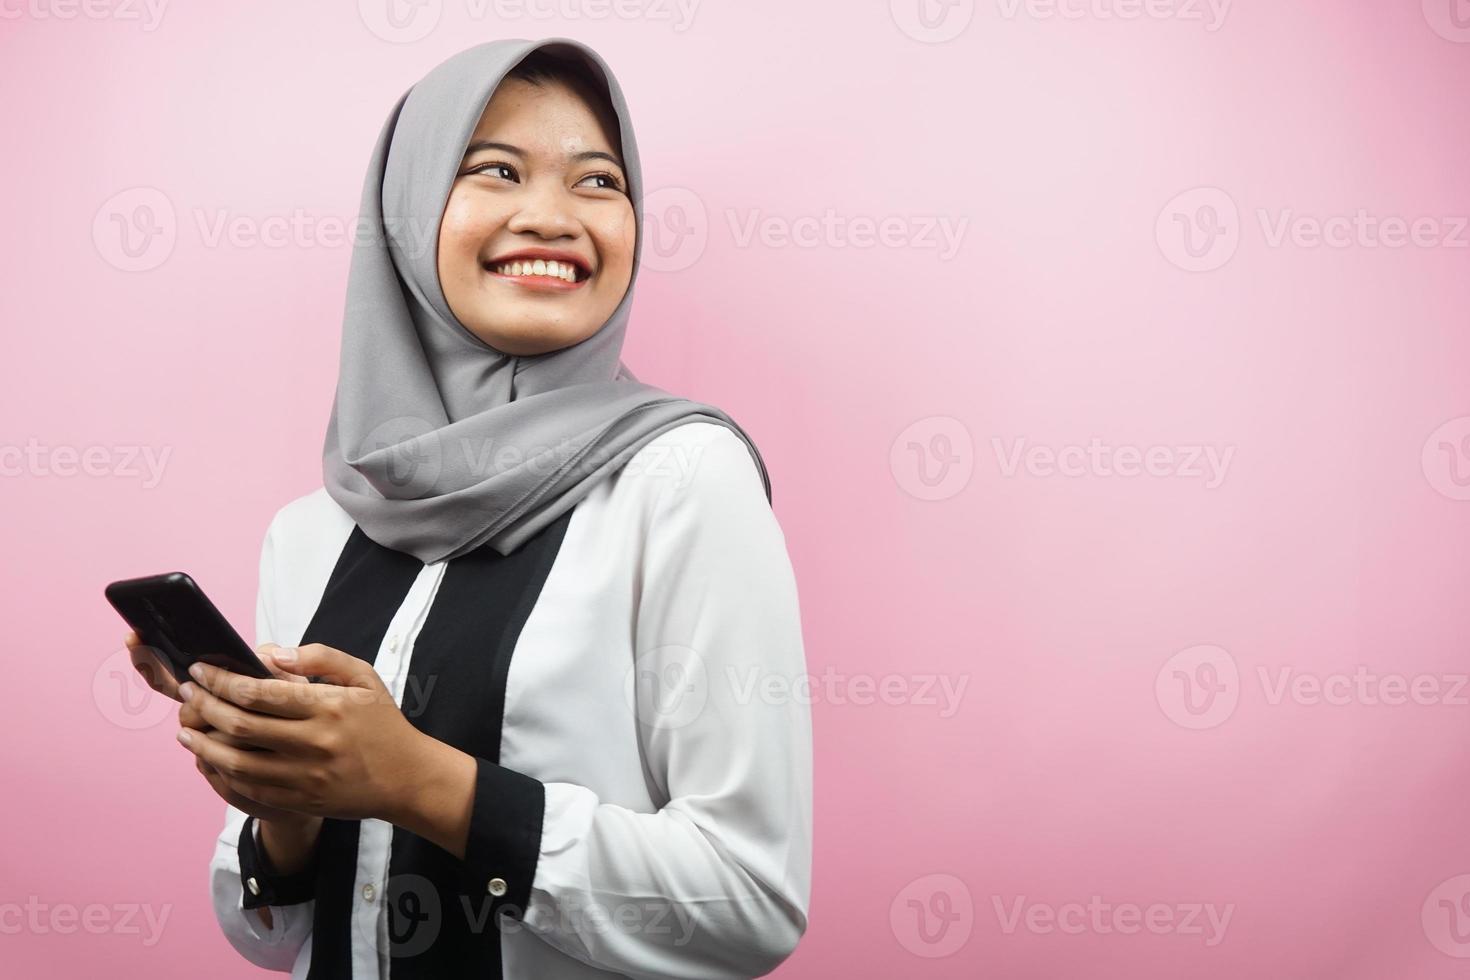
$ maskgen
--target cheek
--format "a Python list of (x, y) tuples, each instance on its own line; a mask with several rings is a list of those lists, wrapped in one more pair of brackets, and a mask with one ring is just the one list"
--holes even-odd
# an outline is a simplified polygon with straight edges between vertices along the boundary
[(453, 193), (446, 205), (439, 229), (438, 248), (441, 265), (446, 261), (462, 262), (476, 260), (480, 249), (496, 222), (482, 204), (478, 205), (467, 194)]
[(625, 272), (631, 270), (634, 250), (636, 243), (637, 227), (630, 208), (628, 211), (599, 225), (596, 234), (597, 242), (604, 264), (610, 269)]

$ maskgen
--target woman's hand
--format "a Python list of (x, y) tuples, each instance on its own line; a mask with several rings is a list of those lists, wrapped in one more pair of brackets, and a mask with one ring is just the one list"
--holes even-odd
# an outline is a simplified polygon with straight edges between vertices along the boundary
[(129, 651), (133, 665), (151, 689), (176, 701), (181, 701), (178, 682), (155, 648), (143, 644), (135, 630), (127, 634), (124, 642)]
[[(194, 681), (181, 685), (180, 694), (190, 712), (187, 717), (209, 727), (183, 726), (179, 738), (213, 774), (205, 773), (218, 792), (249, 813), (264, 806), (290, 815), (350, 819), (377, 818), (393, 821), (411, 808), (418, 781), (437, 742), (416, 729), (405, 717), (371, 664), (319, 643), (292, 649), (266, 644), (261, 656), (292, 679), (259, 680), (200, 663), (189, 670)], [(322, 678), (321, 684), (305, 682), (312, 675)]]
[[(321, 818), (265, 805), (235, 791), (221, 774), (202, 758), (196, 757), (195, 766), (222, 800), (236, 808), (261, 820), (304, 832), (319, 826)], [(197, 699), (184, 701), (182, 701), (178, 715), (180, 727), (203, 733), (210, 733), (213, 738), (245, 751), (262, 751), (225, 733), (216, 731), (200, 714)], [(257, 649), (257, 656), (272, 674), (286, 682), (308, 684), (307, 679), (281, 670), (275, 663), (271, 654), (275, 645), (266, 644)]]

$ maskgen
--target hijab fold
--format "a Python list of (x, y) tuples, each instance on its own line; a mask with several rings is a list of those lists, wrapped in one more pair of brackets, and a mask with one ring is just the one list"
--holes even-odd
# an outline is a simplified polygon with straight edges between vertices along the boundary
[[(620, 359), (644, 242), (641, 168), (622, 89), (600, 56), (580, 42), (558, 37), (540, 40), (497, 40), (472, 47), (442, 62), (398, 99), (378, 137), (367, 172), (348, 280), (339, 377), (324, 445), (324, 483), (329, 494), (375, 542), (428, 563), (453, 558), (485, 545), (508, 555), (613, 475), (645, 444), (669, 428), (697, 420), (725, 424), (749, 447), (769, 501), (772, 487), (761, 455), (749, 436), (723, 411), (640, 382)], [(619, 123), (624, 171), (637, 226), (629, 290), (599, 331), (576, 345), (531, 357), (499, 352), (473, 334), (451, 313), (437, 276), (437, 240), (440, 221), (462, 158), (487, 103), (502, 79), (524, 56), (539, 51), (584, 61), (603, 82)]]

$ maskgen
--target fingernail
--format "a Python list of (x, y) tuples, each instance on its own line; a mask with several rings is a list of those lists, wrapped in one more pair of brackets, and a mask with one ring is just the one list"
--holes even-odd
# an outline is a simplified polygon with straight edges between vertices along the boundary
[(192, 736), (190, 734), (187, 730), (181, 729), (177, 734), (178, 741), (186, 746), (190, 744)]
[(273, 655), (275, 660), (282, 663), (292, 663), (296, 661), (297, 657), (297, 652), (296, 648), (282, 647), (275, 650)]
[(188, 674), (197, 681), (202, 681), (203, 667), (200, 663), (193, 663), (188, 669)]
[(179, 686), (179, 693), (182, 699), (187, 702), (193, 697), (195, 689), (193, 683), (189, 682), (185, 682)]

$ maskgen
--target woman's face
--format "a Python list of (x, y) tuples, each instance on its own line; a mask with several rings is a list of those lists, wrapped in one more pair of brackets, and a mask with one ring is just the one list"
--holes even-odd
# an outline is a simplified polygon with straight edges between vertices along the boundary
[(439, 229), (437, 269), (445, 299), (462, 324), (492, 348), (511, 355), (527, 356), (569, 347), (595, 334), (618, 306), (630, 283), (637, 226), (618, 149), (613, 145), (614, 120), (600, 118), (575, 90), (560, 82), (532, 83), (509, 77), (500, 84), (484, 110), (455, 178)]

